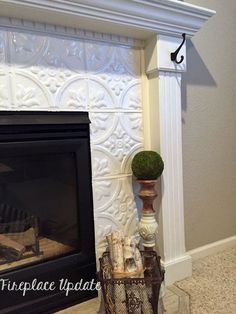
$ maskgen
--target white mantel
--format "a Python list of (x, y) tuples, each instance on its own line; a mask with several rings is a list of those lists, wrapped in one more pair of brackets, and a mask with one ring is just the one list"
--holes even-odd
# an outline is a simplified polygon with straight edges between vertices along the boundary
[(157, 33), (175, 36), (185, 33), (191, 37), (200, 29), (205, 21), (215, 13), (214, 11), (176, 0), (80, 0), (0, 0), (1, 12), (1, 16), (12, 17), (29, 20), (36, 22), (57, 25), (65, 27), (84, 29), (97, 32), (106, 33), (142, 39), (147, 39), (152, 35)]
[[(97, 110), (95, 105), (90, 113), (91, 117), (95, 114), (99, 115), (99, 121), (106, 121), (106, 114), (121, 116), (124, 122), (130, 114), (130, 122), (142, 115), (144, 127), (144, 145), (146, 149), (158, 150), (165, 161), (165, 170), (162, 177), (162, 194), (161, 199), (163, 238), (163, 262), (166, 269), (166, 283), (170, 284), (191, 275), (191, 258), (186, 253), (185, 248), (182, 161), (181, 106), (181, 72), (186, 71), (186, 48), (184, 44), (179, 54), (184, 56), (184, 62), (178, 65), (170, 60), (170, 53), (177, 49), (182, 40), (181, 34), (185, 32), (188, 37), (192, 37), (215, 12), (210, 10), (174, 0), (64, 0), (0, 0), (0, 28), (16, 31), (27, 31), (33, 34), (47, 35), (72, 39), (87, 39), (95, 41), (97, 46), (91, 49), (97, 49), (100, 42), (109, 42), (120, 45), (120, 55), (125, 56), (128, 68), (136, 56), (135, 49), (138, 49), (143, 61), (144, 70), (139, 81), (133, 68), (134, 77), (131, 81), (128, 77), (125, 84), (130, 84), (130, 88), (135, 95), (135, 88), (142, 83), (142, 110), (128, 108), (110, 109)], [(122, 180), (129, 175), (129, 159), (122, 164), (125, 173), (108, 177), (112, 180), (115, 178), (121, 182), (124, 190), (128, 190), (127, 182), (123, 185)], [(10, 71), (9, 77), (20, 81), (20, 77), (28, 85), (28, 74), (22, 74), (18, 68), (14, 73)], [(100, 78), (86, 77), (93, 90), (99, 90)], [(94, 177), (94, 186), (99, 185), (103, 182), (100, 177)], [(123, 50), (125, 46), (135, 47), (131, 54)], [(103, 152), (102, 148), (96, 151), (95, 160), (99, 159), (99, 154)], [(132, 205), (125, 204), (125, 194), (122, 211)], [(94, 148), (100, 139), (94, 136)], [(0, 66), (0, 79), (5, 73)], [(104, 47), (103, 52), (110, 51), (110, 47)], [(140, 149), (141, 145), (136, 142), (136, 149)], [(75, 83), (71, 81), (67, 83), (69, 87)], [(63, 91), (60, 95), (60, 99), (64, 98)], [(130, 93), (125, 101), (132, 98)], [(84, 84), (81, 79), (81, 91)], [(0, 58), (1, 56), (1, 41), (0, 43)], [(21, 53), (22, 46), (17, 51)], [(118, 140), (121, 145), (122, 137)], [(83, 102), (82, 97), (77, 99)], [(89, 52), (92, 47), (87, 47)], [(32, 109), (26, 106), (26, 110)], [(117, 211), (121, 210), (118, 205)], [(20, 96), (24, 95), (22, 90)], [(77, 79), (77, 84), (81, 78)], [(55, 106), (53, 110), (58, 110)], [(122, 199), (122, 190), (120, 195)], [(74, 48), (73, 44), (70, 48)]]

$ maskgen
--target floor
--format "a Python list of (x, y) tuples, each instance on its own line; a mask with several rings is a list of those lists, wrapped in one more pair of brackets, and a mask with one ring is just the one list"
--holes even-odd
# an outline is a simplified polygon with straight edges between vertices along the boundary
[[(164, 289), (164, 295), (162, 299), (163, 303), (160, 304), (159, 314), (236, 314), (236, 247), (234, 247), (218, 253), (193, 262), (193, 275), (192, 277), (176, 283), (172, 286), (168, 287)], [(89, 301), (57, 313), (58, 314), (94, 314), (98, 313), (99, 307), (99, 299), (94, 299)], [(105, 312), (100, 311), (99, 314), (103, 314)]]
[[(189, 314), (189, 296), (180, 289), (174, 286), (167, 287), (164, 292), (163, 303), (160, 305), (159, 314)], [(99, 312), (100, 303), (98, 298), (97, 298), (72, 307), (68, 309), (55, 313), (56, 314), (94, 314), (98, 313), (100, 314), (104, 314), (104, 310)]]
[(190, 296), (190, 306), (191, 314), (236, 314), (236, 247), (233, 247), (218, 253), (198, 260), (193, 263), (193, 276), (175, 284), (179, 288)]

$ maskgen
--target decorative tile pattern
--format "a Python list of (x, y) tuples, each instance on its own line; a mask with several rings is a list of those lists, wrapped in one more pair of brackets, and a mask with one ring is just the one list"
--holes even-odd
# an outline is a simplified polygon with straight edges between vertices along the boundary
[(6, 48), (6, 42), (7, 32), (3, 31), (1, 31), (0, 34), (0, 72), (2, 69), (2, 67), (6, 60), (5, 55), (6, 57), (6, 51), (5, 46)]
[(7, 30), (0, 30), (0, 110), (25, 110), (88, 111), (91, 122), (91, 144), (94, 208), (96, 236), (98, 255), (103, 251), (105, 243), (103, 238), (114, 229), (121, 228), (127, 234), (134, 234), (136, 230), (137, 215), (132, 188), (130, 164), (133, 155), (143, 147), (142, 114), (141, 81), (140, 75), (141, 69), (141, 62), (140, 51), (133, 47), (126, 47), (108, 43), (92, 41), (84, 39), (69, 39), (24, 32), (14, 32)]
[(4, 74), (4, 70), (2, 67), (2, 73), (0, 70), (0, 110), (8, 110), (10, 106), (10, 102), (9, 87), (9, 78), (7, 74)]
[(9, 53), (8, 57), (11, 64), (14, 64), (14, 67), (28, 68), (31, 65), (35, 64), (36, 60), (41, 56), (46, 48), (46, 44), (47, 42), (46, 38), (38, 35), (34, 35), (25, 33), (11, 32), (7, 32), (8, 44), (9, 49)]

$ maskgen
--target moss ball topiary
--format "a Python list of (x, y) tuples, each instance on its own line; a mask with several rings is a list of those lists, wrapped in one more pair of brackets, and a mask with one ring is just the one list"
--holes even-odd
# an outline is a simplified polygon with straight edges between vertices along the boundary
[(157, 152), (153, 151), (141, 151), (135, 155), (132, 161), (131, 167), (134, 175), (135, 175), (138, 180), (156, 180), (162, 174), (164, 167), (164, 163), (161, 157)]

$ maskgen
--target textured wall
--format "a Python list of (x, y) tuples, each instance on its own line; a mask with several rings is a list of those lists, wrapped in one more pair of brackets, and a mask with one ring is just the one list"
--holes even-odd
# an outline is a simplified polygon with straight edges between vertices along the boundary
[(183, 147), (185, 218), (186, 240), (187, 249), (192, 249), (234, 235), (236, 231), (236, 90), (235, 85), (236, 61), (235, 57), (236, 53), (236, 0), (189, 0), (188, 2), (216, 10), (216, 15), (208, 21), (195, 37), (187, 43), (187, 56), (188, 68), (187, 73), (183, 75)]
[(51, 110), (88, 111), (91, 119), (91, 141), (94, 209), (96, 232), (96, 238), (98, 246), (102, 251), (102, 241), (105, 235), (113, 229), (120, 228), (124, 230), (126, 234), (133, 234), (136, 228), (136, 208), (133, 200), (132, 179), (130, 168), (130, 163), (132, 155), (143, 146), (141, 90), (140, 80), (141, 62), (140, 51), (134, 48), (118, 46), (114, 44), (98, 43), (94, 41), (67, 39), (56, 37), (50, 37), (20, 32), (12, 32), (6, 29), (0, 31), (0, 110)]

